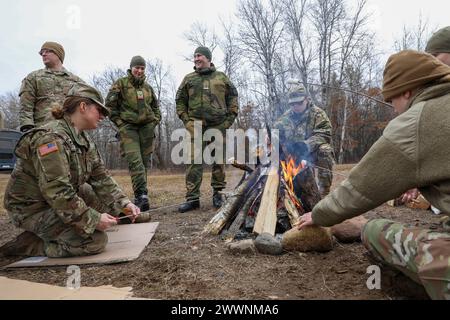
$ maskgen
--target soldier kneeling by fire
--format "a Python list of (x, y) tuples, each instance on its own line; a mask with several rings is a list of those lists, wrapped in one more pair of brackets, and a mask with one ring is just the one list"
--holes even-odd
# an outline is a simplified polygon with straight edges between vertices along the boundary
[(104, 106), (102, 96), (96, 89), (80, 82), (70, 90), (62, 107), (56, 107), (51, 111), (56, 121), (51, 121), (42, 127), (33, 129), (24, 134), (18, 143), (15, 150), (18, 160), (5, 192), (4, 206), (14, 225), (26, 231), (13, 240), (0, 248), (0, 256), (12, 255), (62, 257), (90, 255), (102, 252), (107, 243), (106, 229), (123, 221), (117, 216), (122, 215), (134, 223), (146, 216), (140, 213), (140, 209), (129, 200), (106, 170), (95, 145), (85, 131), (96, 128), (101, 120), (109, 114), (109, 110)]

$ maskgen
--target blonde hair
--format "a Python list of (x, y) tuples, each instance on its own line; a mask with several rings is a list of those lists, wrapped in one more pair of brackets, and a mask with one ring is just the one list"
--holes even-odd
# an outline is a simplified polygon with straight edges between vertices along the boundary
[(69, 97), (65, 99), (63, 106), (56, 104), (52, 107), (52, 114), (55, 119), (62, 119), (64, 115), (70, 115), (74, 113), (79, 105), (83, 102), (84, 102), (88, 105), (95, 103), (90, 99), (88, 98), (77, 97), (73, 96), (74, 97)]

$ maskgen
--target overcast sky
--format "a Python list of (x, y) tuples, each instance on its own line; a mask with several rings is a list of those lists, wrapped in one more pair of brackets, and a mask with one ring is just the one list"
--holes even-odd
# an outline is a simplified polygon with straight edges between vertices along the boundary
[[(235, 12), (236, 0), (131, 0), (124, 1), (90, 0), (15, 0), (3, 5), (0, 15), (0, 80), (0, 94), (12, 90), (19, 88), (21, 80), (31, 71), (42, 68), (42, 62), (37, 53), (44, 41), (55, 41), (63, 44), (66, 52), (65, 68), (86, 79), (96, 72), (100, 72), (110, 65), (126, 68), (132, 56), (138, 54), (146, 58), (160, 58), (166, 64), (171, 66), (177, 85), (184, 75), (192, 70), (192, 63), (184, 60), (182, 55), (192, 51), (181, 35), (197, 20), (220, 29), (219, 16), (229, 17)], [(450, 4), (440, 0), (369, 0), (370, 5), (369, 9), (374, 13), (372, 27), (378, 36), (380, 46), (389, 53), (392, 48), (394, 37), (400, 35), (404, 24), (411, 26), (417, 25), (419, 13), (428, 18), (431, 28), (438, 28), (449, 25)]]

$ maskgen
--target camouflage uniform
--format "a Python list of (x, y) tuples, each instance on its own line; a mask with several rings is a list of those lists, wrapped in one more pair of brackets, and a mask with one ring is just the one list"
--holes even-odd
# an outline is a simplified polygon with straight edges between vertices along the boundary
[(450, 233), (443, 231), (434, 231), (415, 227), (411, 227), (385, 219), (376, 219), (368, 222), (365, 227), (362, 233), (362, 241), (365, 246), (373, 256), (383, 262), (399, 270), (418, 283), (424, 286), (429, 296), (433, 299), (443, 299), (450, 300), (450, 257), (447, 249), (450, 243)]
[(300, 114), (296, 113), (290, 109), (282, 115), (280, 119), (275, 123), (274, 128), (279, 130), (280, 138), (280, 145), (286, 146), (287, 152), (295, 155), (299, 144), (306, 143), (310, 158), (296, 160), (310, 160), (313, 164), (318, 166), (318, 182), (320, 190), (323, 195), (329, 192), (333, 177), (332, 173), (334, 160), (333, 149), (331, 146), (331, 123), (326, 114), (323, 110), (315, 106), (309, 105), (305, 111)]
[(53, 71), (49, 69), (42, 69), (32, 72), (22, 81), (22, 85), (19, 93), (21, 110), (19, 115), (20, 129), (22, 131), (27, 128), (38, 127), (46, 123), (51, 120), (54, 120), (52, 115), (51, 110), (54, 105), (62, 105), (69, 90), (75, 83), (84, 83), (84, 81), (64, 68), (60, 71)]
[(114, 83), (109, 92), (106, 99), (106, 105), (111, 111), (111, 120), (115, 123), (119, 130), (122, 156), (127, 160), (132, 181), (133, 189), (136, 197), (144, 194), (148, 195), (147, 184), (147, 164), (154, 147), (155, 129), (161, 119), (161, 115), (157, 99), (151, 86), (145, 81), (145, 77), (141, 79), (137, 79), (131, 74), (131, 70), (128, 70), (128, 76), (120, 79)]
[[(449, 133), (450, 135), (448, 106), (450, 102), (450, 79), (446, 81), (422, 88), (417, 95), (412, 98), (409, 108), (390, 122), (379, 139), (371, 148), (357, 166), (352, 169), (347, 179), (328, 196), (320, 201), (312, 210), (312, 220), (314, 224), (322, 226), (331, 226), (375, 208), (390, 199), (396, 198), (407, 190), (419, 186), (420, 191), (432, 205), (440, 210), (446, 215), (450, 215), (450, 164), (448, 160), (448, 152), (450, 148)], [(369, 221), (362, 233), (362, 240), (371, 253), (383, 261), (401, 271), (417, 282), (423, 284), (432, 299), (450, 299), (450, 229), (434, 230), (413, 227), (383, 219)]]
[[(192, 161), (194, 156), (194, 138), (193, 131), (194, 121), (201, 121), (203, 133), (209, 129), (217, 129), (225, 135), (225, 130), (231, 126), (235, 119), (238, 113), (238, 94), (236, 88), (224, 73), (216, 70), (212, 63), (210, 68), (201, 69), (186, 75), (178, 89), (176, 96), (176, 105), (177, 113), (191, 135), (191, 159)], [(203, 168), (202, 164), (194, 164), (193, 161), (188, 166), (186, 174), (186, 184), (187, 192), (186, 197), (187, 201), (199, 199), (203, 172)], [(211, 185), (215, 192), (217, 192), (225, 188), (226, 184), (225, 180), (224, 161), (220, 164), (213, 164), (212, 171)], [(203, 150), (208, 143), (204, 142), (201, 150)], [(225, 137), (222, 147), (225, 151)]]
[(14, 225), (38, 235), (43, 241), (45, 254), (50, 257), (61, 257), (96, 254), (103, 250), (107, 242), (106, 233), (95, 230), (102, 214), (88, 204), (92, 205), (102, 212), (118, 216), (123, 208), (130, 202), (107, 171), (94, 144), (84, 132), (78, 134), (68, 118), (64, 118), (49, 123), (39, 128), (27, 132), (18, 143), (15, 151), (18, 160), (5, 192), (4, 205)]

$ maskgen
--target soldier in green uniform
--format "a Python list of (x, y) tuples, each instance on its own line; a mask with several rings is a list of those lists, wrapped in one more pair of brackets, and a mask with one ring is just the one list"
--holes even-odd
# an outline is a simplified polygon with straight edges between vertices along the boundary
[[(84, 131), (95, 129), (100, 121), (108, 114), (108, 110), (103, 104), (103, 98), (97, 90), (85, 84), (78, 84), (70, 90), (62, 108), (55, 108), (52, 112), (56, 119), (43, 126), (31, 130), (24, 134), (18, 143), (15, 150), (18, 160), (5, 192), (4, 205), (14, 225), (26, 231), (15, 240), (2, 248), (2, 254), (25, 255), (43, 255), (51, 257), (64, 257), (96, 254), (103, 250), (107, 242), (106, 229), (118, 223), (116, 217), (123, 211), (134, 221), (140, 211), (124, 194), (107, 171), (94, 144)], [(89, 190), (80, 190), (82, 185), (89, 185)]]
[(149, 211), (149, 203), (147, 183), (147, 168), (151, 153), (153, 152), (154, 146), (155, 129), (161, 119), (161, 115), (158, 102), (153, 89), (145, 80), (145, 70), (146, 64), (144, 59), (139, 56), (134, 56), (131, 61), (127, 76), (119, 79), (112, 86), (106, 98), (106, 106), (110, 109), (111, 113), (110, 119), (114, 122), (119, 131), (122, 154), (128, 162), (135, 198), (135, 204), (139, 206), (142, 211)]
[[(238, 94), (236, 88), (224, 73), (217, 70), (212, 62), (212, 52), (206, 47), (198, 47), (194, 53), (194, 71), (185, 76), (177, 91), (176, 98), (176, 107), (178, 116), (183, 122), (191, 137), (191, 162), (188, 166), (186, 174), (186, 185), (187, 189), (186, 202), (179, 207), (179, 212), (186, 212), (197, 208), (201, 205), (199, 201), (203, 170), (203, 165), (194, 163), (195, 148), (194, 139), (194, 122), (200, 122), (202, 126), (202, 133), (209, 129), (217, 129), (225, 136), (225, 130), (232, 125), (238, 113)], [(222, 198), (219, 192), (226, 187), (224, 167), (224, 158), (212, 164), (212, 172), (211, 185), (213, 189), (213, 206), (219, 208), (222, 204)], [(208, 143), (202, 142), (202, 152)], [(220, 147), (224, 149), (224, 142)]]
[(31, 129), (42, 125), (53, 119), (51, 112), (52, 106), (58, 105), (62, 105), (69, 90), (75, 83), (83, 83), (83, 80), (65, 69), (63, 65), (65, 54), (64, 48), (59, 44), (55, 42), (45, 42), (39, 52), (42, 57), (45, 68), (33, 72), (26, 76), (22, 83), (19, 93), (21, 110), (19, 115), (20, 131), (24, 132)]
[[(309, 225), (331, 226), (375, 208), (386, 201), (397, 197), (407, 190), (417, 187), (430, 203), (445, 214), (450, 216), (450, 163), (447, 158), (450, 148), (450, 114), (448, 109), (450, 104), (450, 67), (428, 54), (410, 50), (405, 50), (393, 55), (388, 59), (384, 72), (382, 93), (385, 100), (391, 102), (399, 116), (392, 120), (385, 129), (382, 136), (371, 148), (357, 166), (352, 169), (348, 178), (328, 196), (320, 201), (311, 212), (305, 214), (300, 218), (299, 229)], [(424, 287), (432, 299), (450, 299), (450, 228), (447, 221), (440, 229), (430, 229), (398, 223), (387, 219), (374, 219), (367, 223), (362, 232), (362, 240), (368, 250), (380, 263), (397, 269)]]
[(331, 137), (332, 129), (330, 120), (324, 111), (312, 104), (304, 88), (297, 82), (292, 84), (289, 90), (289, 98), (288, 103), (291, 108), (280, 117), (273, 127), (279, 130), (280, 138), (280, 146), (285, 147), (282, 153), (287, 153), (292, 156), (297, 157), (303, 157), (295, 161), (308, 160), (317, 165), (318, 177), (318, 184), (322, 197), (326, 196), (329, 192), (333, 177), (332, 173), (334, 160), (333, 151), (331, 144)]

